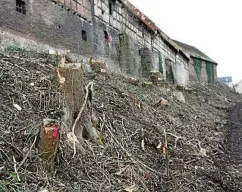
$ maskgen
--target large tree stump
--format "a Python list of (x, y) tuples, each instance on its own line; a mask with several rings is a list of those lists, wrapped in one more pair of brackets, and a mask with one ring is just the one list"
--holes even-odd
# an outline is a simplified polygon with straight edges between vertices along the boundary
[[(78, 120), (75, 126), (74, 133), (68, 135), (72, 137), (70, 144), (76, 143), (76, 148), (83, 154), (85, 154), (85, 151), (82, 145), (84, 139), (89, 138), (98, 143), (99, 136), (97, 133), (96, 129), (93, 125), (92, 120), (93, 113), (92, 104), (92, 95), (93, 90), (89, 90), (88, 98), (89, 99), (85, 100), (87, 90), (84, 89), (83, 72), (82, 68), (60, 68), (59, 72), (61, 76), (63, 76), (66, 80), (64, 84), (61, 88), (63, 92), (65, 99), (64, 108), (65, 114), (64, 119), (64, 129), (66, 133), (72, 132), (72, 128), (76, 120)], [(84, 109), (81, 114), (81, 118), (77, 119), (78, 115), (84, 103), (85, 105)]]
[(43, 126), (40, 131), (40, 135), (39, 148), (40, 156), (42, 159), (44, 167), (45, 167), (48, 169), (53, 169), (56, 157), (59, 144), (59, 130), (55, 122), (55, 120), (49, 119), (44, 119), (43, 122)]

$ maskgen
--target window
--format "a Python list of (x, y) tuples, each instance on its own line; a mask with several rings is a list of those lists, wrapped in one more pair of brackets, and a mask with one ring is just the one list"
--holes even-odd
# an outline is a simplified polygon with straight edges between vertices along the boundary
[(82, 30), (82, 40), (87, 41), (87, 34), (85, 30)]
[(25, 15), (26, 15), (26, 3), (22, 0), (16, 0), (16, 11)]
[(142, 53), (141, 49), (140, 51), (139, 49), (139, 55), (143, 54)]
[(107, 31), (104, 31), (104, 38), (107, 40), (109, 40), (109, 36)]
[(113, 13), (113, 2), (110, 1), (109, 4), (109, 14), (112, 15)]

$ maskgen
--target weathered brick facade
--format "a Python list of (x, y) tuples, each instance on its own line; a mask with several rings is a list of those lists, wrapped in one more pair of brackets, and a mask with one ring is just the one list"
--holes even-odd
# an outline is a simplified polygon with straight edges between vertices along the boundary
[[(213, 61), (213, 60), (196, 48), (190, 45), (185, 44), (178, 41), (175, 41), (181, 48), (185, 52), (190, 55), (190, 60), (188, 66), (189, 77), (189, 81), (195, 82), (208, 83), (213, 83), (217, 81), (217, 63)], [(196, 62), (194, 61), (197, 61), (199, 66), (196, 66)]]
[[(70, 50), (73, 54), (81, 56), (83, 62), (88, 61), (88, 58), (93, 57), (105, 61), (108, 67), (111, 71), (124, 73), (136, 76), (147, 76), (149, 71), (159, 69), (160, 58), (162, 58), (162, 62), (164, 74), (166, 77), (165, 68), (165, 59), (169, 59), (172, 63), (172, 67), (175, 74), (177, 83), (186, 85), (188, 82), (188, 58), (170, 38), (165, 34), (150, 20), (126, 0), (52, 0), (1, 0), (0, 5), (0, 45), (3, 49), (12, 46), (33, 49), (47, 49), (50, 47), (61, 50)], [(18, 11), (15, 5), (19, 4), (21, 10), (21, 2), (24, 3), (25, 12)]]

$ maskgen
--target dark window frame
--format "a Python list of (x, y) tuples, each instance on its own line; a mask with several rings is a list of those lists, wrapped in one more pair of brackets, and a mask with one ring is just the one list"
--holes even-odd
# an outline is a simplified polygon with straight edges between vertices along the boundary
[(82, 40), (87, 41), (87, 32), (84, 30), (82, 30)]
[(26, 2), (22, 0), (16, 0), (16, 11), (25, 15), (26, 15), (27, 11), (26, 6)]
[(107, 31), (105, 29), (104, 32), (104, 38), (107, 40), (109, 40), (109, 35)]
[(114, 5), (112, 1), (110, 0), (109, 3), (109, 15), (113, 15), (113, 7)]

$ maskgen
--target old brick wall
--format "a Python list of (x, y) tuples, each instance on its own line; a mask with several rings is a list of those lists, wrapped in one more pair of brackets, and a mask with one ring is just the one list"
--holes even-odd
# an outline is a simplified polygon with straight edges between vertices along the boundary
[[(119, 35), (119, 31), (111, 27), (97, 18), (95, 18), (94, 28), (95, 26), (94, 34), (95, 32), (94, 39), (94, 57), (106, 63), (109, 69), (115, 72), (121, 72), (119, 65), (119, 56), (120, 48)], [(107, 36), (108, 35), (109, 40), (105, 38), (105, 32)]]
[[(189, 81), (191, 81), (198, 82), (199, 80), (196, 72), (194, 66), (194, 61), (192, 58), (189, 63), (188, 72), (189, 70)], [(208, 82), (207, 75), (206, 66), (206, 62), (204, 61), (202, 61), (201, 67), (202, 65), (201, 73), (200, 82), (208, 83), (206, 82)]]
[(197, 75), (194, 67), (194, 61), (191, 57), (189, 64), (188, 65), (189, 79), (189, 81), (196, 82), (194, 81), (198, 81)]
[(143, 54), (140, 50), (140, 46), (130, 37), (127, 34), (123, 33), (124, 34), (120, 34), (120, 64), (121, 70), (122, 72), (136, 76), (141, 76), (141, 54)]
[[(27, 11), (26, 15), (20, 13), (15, 10), (16, 5), (15, 1), (2, 0), (0, 8), (1, 15), (0, 20), (0, 24), (3, 28), (13, 30), (23, 34), (28, 38), (32, 40), (38, 41), (49, 45), (54, 47), (68, 49), (75, 53), (84, 55), (89, 56), (93, 54), (93, 33), (92, 27), (89, 23), (82, 20), (76, 15), (71, 12), (66, 10), (60, 6), (49, 1), (45, 1), (31, 0), (26, 1), (27, 7)], [(87, 35), (87, 41), (82, 39), (82, 30), (86, 31)]]
[(142, 48), (140, 49), (141, 57), (141, 73), (143, 77), (149, 77), (150, 73), (150, 72), (152, 69), (152, 53), (150, 49), (146, 48)]
[(183, 85), (187, 85), (189, 80), (188, 75), (188, 70), (186, 66), (186, 65), (180, 63), (176, 63), (175, 70), (176, 75), (176, 79), (177, 83)]
[[(194, 61), (195, 60), (191, 59), (188, 66), (189, 77), (189, 81), (193, 81), (198, 82), (198, 78), (194, 67)], [(201, 78), (200, 81), (202, 83), (208, 83), (208, 76), (206, 66), (207, 68), (206, 61), (202, 60)], [(217, 79), (217, 68), (216, 64), (213, 64), (214, 70), (214, 80), (216, 83)]]
[(151, 70), (159, 71), (159, 53), (160, 55), (159, 51), (160, 50), (158, 50), (154, 48), (153, 47), (152, 54), (152, 63)]
[[(71, 0), (66, 1), (58, 0), (58, 2), (63, 2), (65, 6), (55, 3), (50, 0), (25, 0), (27, 7), (26, 15), (16, 11), (16, 0), (1, 0), (0, 5), (0, 46), (6, 47), (13, 44), (20, 47), (29, 47), (34, 46), (35, 48), (46, 49), (52, 48), (64, 50), (70, 50), (72, 54), (78, 55), (87, 62), (90, 57), (94, 57), (105, 62), (109, 69), (114, 72), (130, 74), (135, 76), (148, 75), (150, 70), (158, 70), (159, 66), (159, 58), (161, 53), (163, 64), (164, 77), (165, 75), (165, 58), (171, 59), (174, 70), (180, 84), (186, 83), (186, 72), (185, 68), (186, 62), (182, 57), (178, 59), (176, 53), (165, 43), (161, 37), (151, 30), (118, 1), (111, 6), (112, 10), (110, 12), (110, 2), (116, 1), (100, 0), (78, 0), (79, 4)], [(120, 40), (120, 34), (126, 34), (126, 44), (122, 44)]]
[(201, 78), (201, 82), (206, 83), (208, 83), (207, 71), (206, 68), (206, 62), (204, 61), (202, 61), (202, 65)]

